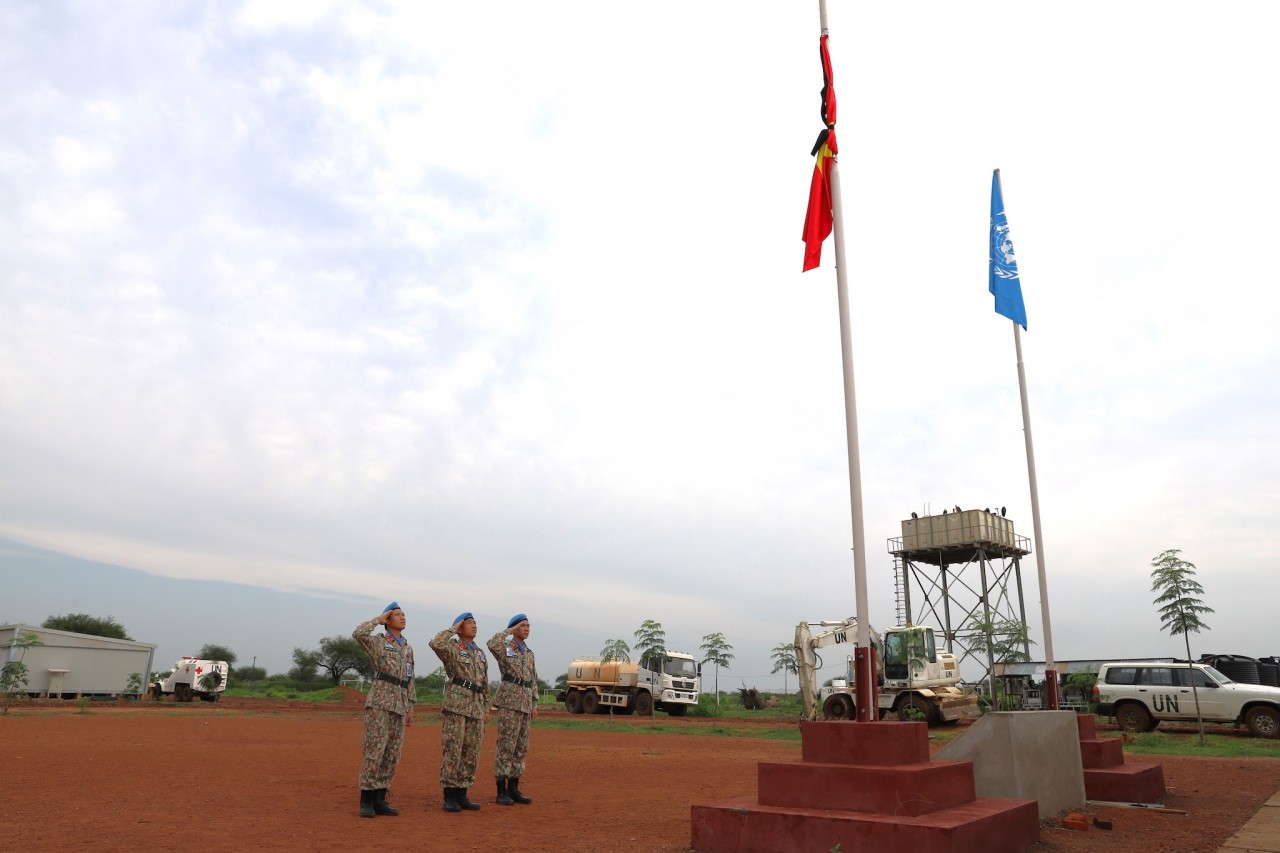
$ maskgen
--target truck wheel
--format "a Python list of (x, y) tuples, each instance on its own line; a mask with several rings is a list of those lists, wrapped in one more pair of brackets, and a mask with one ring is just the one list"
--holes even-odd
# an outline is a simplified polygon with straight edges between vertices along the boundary
[(635, 712), (643, 716), (648, 716), (652, 714), (653, 710), (653, 700), (651, 694), (645, 692), (641, 692), (636, 695), (634, 702)]
[(161, 701), (163, 698), (163, 692), (160, 686), (158, 684), (152, 688), (151, 693), (153, 700), (157, 701)]
[(930, 705), (917, 698), (909, 696), (900, 701), (895, 708), (895, 712), (900, 721), (910, 721), (931, 723), (934, 717), (933, 710)]
[(1154, 728), (1152, 717), (1145, 707), (1140, 704), (1132, 702), (1126, 702), (1115, 709), (1115, 717), (1118, 727), (1124, 731), (1134, 733), (1144, 733)]
[(1280, 736), (1280, 716), (1275, 708), (1268, 706), (1258, 706), (1249, 710), (1246, 716), (1246, 723), (1252, 735), (1256, 737), (1274, 739)]
[(571, 714), (581, 714), (583, 703), (582, 692), (575, 690), (570, 690), (567, 695), (565, 701), (566, 710)]
[(833, 694), (826, 699), (823, 705), (823, 718), (827, 720), (840, 721), (853, 719), (853, 707), (849, 696), (842, 694)]
[(600, 702), (599, 694), (593, 691), (586, 691), (582, 697), (582, 713), (587, 714), (595, 714), (599, 712)]
[(668, 705), (666, 710), (669, 716), (676, 717), (681, 717), (686, 716), (689, 706), (685, 705)]

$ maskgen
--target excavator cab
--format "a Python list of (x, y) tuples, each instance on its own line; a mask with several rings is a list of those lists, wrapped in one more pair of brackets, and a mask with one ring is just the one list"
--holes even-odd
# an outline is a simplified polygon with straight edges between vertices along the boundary
[(927, 674), (924, 664), (933, 664), (937, 662), (937, 649), (933, 629), (926, 627), (908, 627), (903, 629), (886, 631), (884, 638), (883, 662), (885, 679), (891, 681), (903, 681), (921, 679)]

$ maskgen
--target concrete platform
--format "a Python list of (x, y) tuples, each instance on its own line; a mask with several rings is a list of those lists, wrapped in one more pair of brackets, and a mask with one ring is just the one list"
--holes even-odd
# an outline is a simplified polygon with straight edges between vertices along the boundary
[(1261, 807), (1247, 823), (1220, 848), (1219, 853), (1280, 853), (1280, 793), (1277, 793)]
[(1036, 800), (1040, 819), (1048, 818), (1083, 806), (1087, 797), (1081, 746), (1075, 714), (1069, 711), (989, 712), (935, 754), (934, 759), (968, 760), (973, 763), (977, 794), (981, 796)]

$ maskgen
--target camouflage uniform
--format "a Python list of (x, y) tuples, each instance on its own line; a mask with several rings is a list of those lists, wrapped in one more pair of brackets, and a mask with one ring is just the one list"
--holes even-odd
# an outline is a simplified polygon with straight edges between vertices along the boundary
[(468, 789), (474, 784), (488, 703), (487, 659), (482, 649), (473, 642), (466, 645), (452, 639), (454, 631), (450, 628), (442, 631), (431, 640), (429, 645), (443, 663), (449, 680), (446, 685), (442, 707), (442, 761), (439, 780), (442, 787)]
[(534, 652), (526, 645), (517, 641), (505, 642), (509, 629), (497, 633), (486, 644), (497, 660), (502, 677), (494, 702), (498, 709), (498, 733), (494, 767), (495, 778), (523, 777), (528, 746), (530, 718), (537, 701), (537, 680)]
[[(352, 635), (370, 657), (375, 674), (366, 702), (363, 761), (360, 776), (360, 790), (384, 790), (390, 787), (401, 752), (406, 718), (412, 711), (415, 699), (413, 679), (413, 649), (404, 637), (398, 640), (390, 634), (372, 634), (379, 622), (375, 619), (360, 624)], [(396, 682), (383, 680), (383, 676)]]

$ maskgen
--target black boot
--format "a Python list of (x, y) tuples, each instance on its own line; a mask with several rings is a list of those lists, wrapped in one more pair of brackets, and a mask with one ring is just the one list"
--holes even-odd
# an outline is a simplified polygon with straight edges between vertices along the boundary
[(451, 787), (445, 787), (443, 790), (443, 810), (452, 813), (460, 812), (462, 809), (456, 798), (456, 793), (459, 789)]
[(363, 818), (371, 818), (375, 817), (375, 812), (373, 803), (374, 791), (362, 789), (360, 793), (360, 806), (359, 815)]
[(518, 789), (519, 777), (511, 777), (508, 781), (508, 792), (513, 802), (523, 804), (532, 804), (532, 799), (524, 795)]
[(399, 815), (399, 810), (386, 803), (387, 788), (373, 791), (373, 809), (376, 815), (393, 816)]
[(467, 788), (455, 788), (456, 796), (456, 803), (464, 810), (480, 810), (481, 804), (470, 801), (467, 796)]
[(508, 779), (499, 777), (496, 781), (497, 785), (497, 796), (496, 803), (502, 805), (510, 805), (514, 804), (514, 800), (508, 795)]

